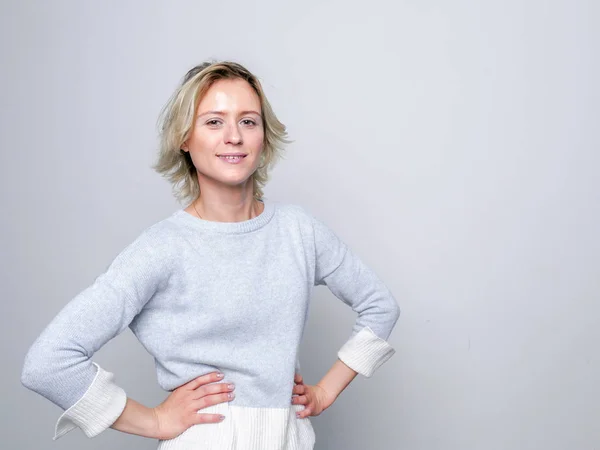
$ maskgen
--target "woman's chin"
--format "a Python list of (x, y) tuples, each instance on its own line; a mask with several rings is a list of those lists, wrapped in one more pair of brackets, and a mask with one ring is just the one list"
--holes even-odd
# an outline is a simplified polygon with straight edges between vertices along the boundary
[(222, 185), (225, 187), (242, 187), (247, 184), (252, 184), (252, 176), (255, 172), (250, 172), (247, 170), (238, 170), (216, 171), (211, 174), (204, 173), (199, 173), (199, 182), (201, 187), (203, 183), (213, 185)]
[(251, 175), (246, 174), (243, 176), (238, 176), (222, 177), (219, 181), (224, 185), (231, 187), (242, 187), (248, 184), (252, 184)]

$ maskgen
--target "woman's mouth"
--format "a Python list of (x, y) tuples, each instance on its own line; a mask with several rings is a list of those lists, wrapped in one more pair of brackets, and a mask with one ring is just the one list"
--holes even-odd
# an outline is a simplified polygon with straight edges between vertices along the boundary
[(232, 164), (236, 164), (241, 162), (247, 155), (243, 154), (235, 154), (233, 155), (218, 155), (219, 159), (228, 163)]

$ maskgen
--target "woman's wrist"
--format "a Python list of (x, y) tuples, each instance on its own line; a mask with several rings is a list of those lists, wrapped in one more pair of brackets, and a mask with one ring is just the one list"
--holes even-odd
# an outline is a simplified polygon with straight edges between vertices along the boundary
[(326, 387), (320, 384), (322, 382), (320, 382), (315, 385), (316, 388), (320, 390), (322, 394), (321, 397), (321, 403), (323, 407), (323, 409), (327, 409), (328, 408), (334, 403), (337, 398), (339, 394), (340, 393), (329, 392)]
[(340, 360), (338, 359), (324, 377), (316, 384), (323, 392), (324, 397), (323, 399), (329, 408), (341, 393), (358, 374)]
[(112, 429), (127, 433), (155, 439), (159, 439), (159, 429), (157, 417), (154, 408), (149, 408), (128, 397), (127, 402), (124, 410), (117, 420), (111, 426)]

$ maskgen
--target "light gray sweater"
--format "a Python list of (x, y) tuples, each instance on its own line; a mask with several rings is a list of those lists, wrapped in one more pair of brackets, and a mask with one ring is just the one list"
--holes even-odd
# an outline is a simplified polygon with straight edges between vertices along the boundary
[[(339, 359), (358, 372), (368, 377), (395, 352), (386, 341), (399, 316), (399, 309), (394, 297), (378, 277), (326, 225), (299, 206), (262, 199), (265, 206), (261, 215), (247, 221), (226, 223), (202, 220), (181, 209), (146, 229), (114, 259), (106, 271), (68, 303), (47, 326), (31, 346), (25, 358), (21, 379), (24, 386), (38, 393), (65, 410), (56, 427), (55, 439), (78, 426), (90, 437), (104, 431), (118, 418), (125, 406), (126, 394), (113, 380), (113, 375), (92, 362), (92, 357), (102, 346), (129, 327), (147, 351), (155, 358), (158, 382), (163, 389), (170, 391), (198, 376), (216, 370), (223, 372), (226, 380), (236, 384), (236, 396), (229, 406), (258, 410), (289, 410), (298, 350), (306, 319), (313, 285), (325, 285), (358, 314), (348, 340), (338, 353)], [(309, 445), (294, 447), (287, 444), (276, 448), (313, 448)]]

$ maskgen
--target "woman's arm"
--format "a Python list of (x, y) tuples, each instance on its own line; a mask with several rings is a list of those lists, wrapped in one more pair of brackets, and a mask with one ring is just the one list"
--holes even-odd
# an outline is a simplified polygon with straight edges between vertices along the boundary
[(387, 340), (399, 317), (400, 309), (392, 293), (376, 274), (328, 227), (321, 221), (309, 214), (314, 241), (315, 266), (314, 285), (326, 285), (334, 295), (353, 309), (357, 315), (351, 335), (338, 352), (338, 359), (320, 382), (313, 386), (304, 384), (301, 377), (297, 375), (291, 403), (305, 405), (305, 409), (298, 412), (298, 417), (302, 418), (312, 415), (317, 415), (330, 406), (358, 373), (369, 377), (394, 354), (394, 350)]
[(155, 439), (159, 439), (159, 431), (158, 422), (154, 408), (149, 408), (130, 398), (127, 398), (125, 407), (122, 413), (116, 421), (111, 426), (112, 429), (127, 433)]
[(316, 384), (327, 393), (327, 397), (329, 401), (329, 405), (326, 407), (330, 406), (341, 393), (350, 383), (354, 379), (358, 373), (349, 367), (340, 360), (338, 359), (323, 378)]
[(314, 285), (325, 285), (339, 299), (352, 308), (357, 315), (350, 337), (338, 351), (338, 357), (345, 365), (364, 376), (369, 377), (396, 352), (387, 341), (400, 315), (400, 309), (392, 293), (372, 269), (365, 264), (334, 232), (321, 221), (311, 216), (315, 250), (315, 264)]
[(126, 329), (145, 304), (166, 281), (170, 273), (170, 261), (162, 237), (146, 231), (129, 245), (114, 259), (105, 272), (96, 278), (94, 282), (65, 305), (40, 334), (28, 350), (21, 373), (21, 382), (27, 388), (43, 396), (64, 410), (56, 424), (54, 441), (78, 426), (89, 437), (96, 436), (115, 422), (126, 406), (127, 398), (124, 390), (114, 382), (114, 376), (91, 360), (92, 356), (104, 345)]
[(304, 384), (301, 375), (297, 374), (294, 380), (296, 384), (293, 391), (295, 395), (292, 399), (292, 403), (305, 405), (305, 409), (297, 413), (297, 417), (301, 418), (305, 418), (309, 416), (316, 416), (329, 407), (356, 376), (357, 372), (352, 369), (338, 359), (323, 378), (314, 386)]

